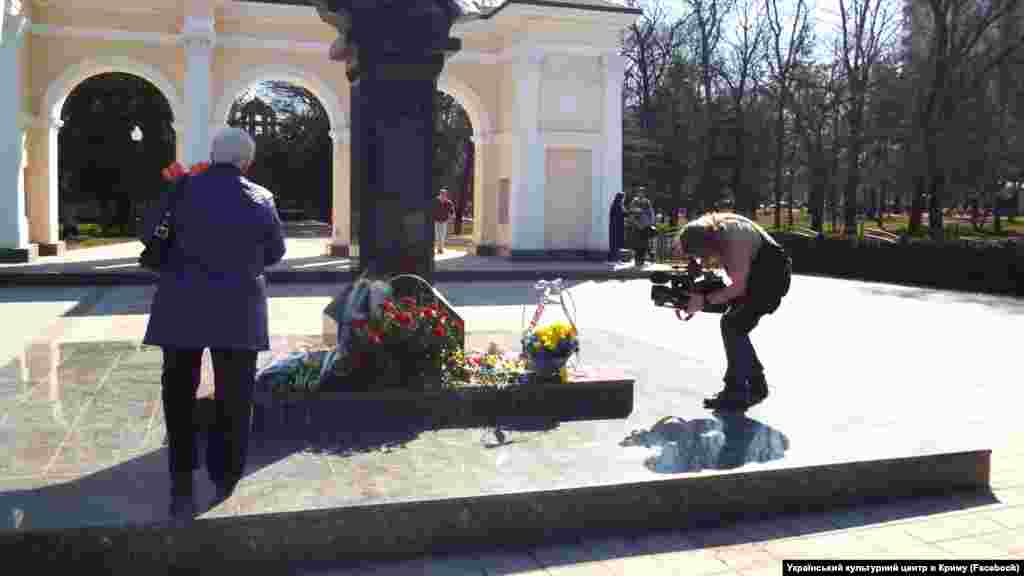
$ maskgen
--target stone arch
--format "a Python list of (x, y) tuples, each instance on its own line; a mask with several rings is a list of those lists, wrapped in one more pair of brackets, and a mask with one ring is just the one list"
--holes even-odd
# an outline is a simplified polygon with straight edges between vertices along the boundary
[(41, 111), (47, 120), (58, 123), (64, 103), (75, 87), (87, 79), (104, 73), (117, 72), (131, 74), (142, 78), (154, 85), (162, 93), (169, 103), (175, 125), (179, 124), (184, 117), (184, 108), (182, 99), (174, 84), (156, 67), (134, 59), (118, 56), (111, 56), (106, 58), (85, 60), (68, 68), (48, 86), (44, 99), (44, 107)]
[(233, 102), (250, 86), (263, 81), (282, 81), (292, 83), (308, 90), (316, 97), (327, 112), (331, 130), (337, 130), (347, 126), (347, 117), (339, 108), (339, 99), (337, 93), (317, 76), (300, 68), (284, 65), (269, 65), (244, 69), (231, 83), (225, 83), (223, 91), (217, 103), (214, 119), (215, 124), (226, 124)]
[(48, 126), (48, 133), (45, 137), (46, 161), (39, 199), (40, 205), (36, 210), (41, 223), (32, 225), (29, 235), (44, 246), (47, 253), (59, 244), (58, 216), (59, 188), (58, 165), (59, 161), (58, 132), (62, 125), (61, 114), (65, 102), (75, 88), (88, 79), (106, 73), (122, 73), (134, 75), (152, 84), (164, 96), (171, 110), (172, 124), (179, 147), (182, 140), (181, 135), (182, 120), (185, 114), (183, 100), (175, 84), (157, 67), (135, 59), (122, 56), (109, 56), (94, 58), (86, 58), (67, 68), (47, 86), (40, 111), (41, 120)]
[(438, 78), (437, 89), (450, 95), (462, 106), (469, 118), (473, 132), (473, 140), (476, 145), (473, 188), (473, 240), (479, 252), (482, 245), (493, 245), (497, 234), (497, 216), (496, 191), (493, 187), (494, 179), (492, 173), (494, 167), (485, 162), (485, 158), (493, 157), (484, 151), (483, 144), (490, 142), (494, 128), (491, 115), (479, 93), (458, 77), (445, 69)]
[(492, 131), (492, 125), (490, 115), (479, 94), (467, 84), (446, 70), (438, 77), (437, 89), (451, 95), (463, 108), (469, 117), (475, 138), (487, 137)]

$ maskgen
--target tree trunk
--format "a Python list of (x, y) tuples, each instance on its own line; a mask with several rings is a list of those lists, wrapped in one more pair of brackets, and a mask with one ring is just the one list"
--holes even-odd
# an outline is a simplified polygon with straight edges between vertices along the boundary
[(734, 166), (732, 180), (732, 187), (734, 198), (734, 208), (736, 212), (742, 213), (744, 208), (749, 205), (748, 199), (749, 191), (745, 185), (744, 180), (745, 157), (744, 142), (744, 126), (741, 109), (736, 111), (737, 116), (736, 123), (734, 130), (734, 141), (735, 151)]
[(775, 205), (774, 210), (774, 225), (777, 229), (781, 227), (781, 208), (783, 157), (784, 135), (784, 100), (781, 93), (776, 112), (776, 140), (774, 182), (774, 192), (773, 196)]
[(824, 220), (823, 216), (825, 195), (824, 190), (816, 178), (810, 192), (810, 208), (811, 228), (822, 234)]
[(878, 191), (879, 195), (877, 218), (878, 227), (884, 231), (884, 215), (886, 211), (887, 203), (887, 189), (888, 181), (883, 179), (880, 184)]
[(787, 203), (787, 212), (788, 216), (787, 220), (789, 228), (794, 227), (794, 219), (793, 212), (794, 208), (793, 197), (793, 191), (795, 176), (795, 170), (790, 170), (787, 177), (787, 194), (788, 198)]
[(861, 102), (855, 102), (852, 108), (848, 119), (849, 127), (850, 148), (848, 156), (848, 172), (844, 195), (845, 199), (845, 233), (847, 238), (856, 239), (857, 231), (858, 191), (860, 184), (860, 157), (862, 150), (861, 128), (862, 112), (862, 106)]

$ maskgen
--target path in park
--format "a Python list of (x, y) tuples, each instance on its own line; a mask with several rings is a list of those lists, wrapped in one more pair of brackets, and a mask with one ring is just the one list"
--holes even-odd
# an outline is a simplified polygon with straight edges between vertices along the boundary
[[(0, 285), (7, 274), (40, 273), (110, 274), (139, 272), (137, 260), (143, 249), (142, 242), (133, 241), (119, 244), (71, 250), (60, 256), (41, 257), (30, 263), (10, 264), (0, 263)], [(465, 245), (451, 244), (444, 254), (435, 255), (436, 269), (442, 271), (493, 272), (549, 270), (554, 274), (561, 272), (599, 272), (629, 270), (635, 269), (631, 262), (612, 264), (601, 261), (562, 261), (558, 262), (510, 261), (506, 258), (477, 256), (467, 253)], [(357, 258), (323, 256), (325, 238), (287, 238), (286, 243), (287, 251), (282, 262), (270, 268), (271, 271), (310, 272), (342, 272), (351, 270), (359, 263)], [(653, 269), (660, 266), (648, 264), (645, 269)]]
[[(779, 574), (779, 559), (804, 556), (881, 557), (1024, 556), (1024, 426), (1017, 417), (1022, 398), (1016, 371), (1022, 300), (797, 276), (785, 305), (755, 330), (755, 342), (767, 368), (773, 395), (750, 416), (784, 432), (799, 448), (828, 453), (829, 445), (815, 445), (815, 429), (841, 435), (867, 454), (910, 441), (915, 424), (967, 435), (966, 441), (995, 449), (993, 479), (997, 500), (938, 499), (836, 513), (780, 519), (701, 532), (638, 534), (516, 551), (494, 549), (396, 564), (376, 564), (307, 573), (454, 574), (616, 574)], [(635, 415), (619, 428), (648, 428), (662, 415), (690, 415), (699, 398), (718, 390), (723, 362), (716, 315), (702, 315), (683, 325), (670, 312), (650, 307), (647, 281), (572, 282), (584, 345), (590, 340), (614, 361), (638, 376), (639, 395)], [(132, 458), (159, 445), (162, 427), (152, 381), (146, 384), (147, 398), (131, 397), (144, 383), (119, 382), (106, 384), (129, 395), (122, 404), (106, 406), (148, 426), (142, 445), (120, 451), (89, 419), (103, 417), (101, 404), (66, 388), (67, 399), (79, 401), (75, 414), (62, 414), (72, 432), (50, 443), (46, 433), (57, 416), (45, 377), (25, 382), (0, 378), (0, 498), (26, 488), (64, 480)], [(138, 341), (144, 330), (152, 287), (94, 288), (0, 288), (0, 316), (6, 325), (0, 345), (0, 367), (35, 357), (32, 350), (53, 342), (76, 342), (84, 355), (99, 354), (113, 342)], [(520, 327), (523, 305), (533, 297), (530, 283), (442, 284), (472, 331), (503, 331)], [(319, 334), (323, 326), (320, 314), (336, 287), (297, 284), (272, 286), (271, 329), (277, 335)], [(295, 495), (275, 494), (276, 502), (260, 502), (260, 494), (274, 479), (242, 482), (235, 506), (261, 506), (270, 511), (302, 506), (302, 468), (286, 461), (268, 474), (298, 474)], [(102, 380), (95, 364), (78, 365), (83, 384)], [(134, 515), (151, 502), (132, 502), (123, 514)], [(28, 371), (46, 373), (46, 366), (27, 366)], [(609, 361), (585, 355), (584, 361)]]

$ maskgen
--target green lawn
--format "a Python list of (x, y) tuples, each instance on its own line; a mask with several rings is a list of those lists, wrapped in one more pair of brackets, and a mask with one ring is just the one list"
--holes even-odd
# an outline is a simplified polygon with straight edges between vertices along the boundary
[[(971, 237), (997, 237), (1024, 236), (1024, 218), (1018, 217), (1015, 222), (1009, 222), (1006, 218), (1002, 218), (1002, 230), (1000, 234), (995, 234), (993, 223), (989, 222), (983, 225), (980, 231), (976, 231), (970, 222), (960, 220), (956, 218), (944, 218), (944, 228), (948, 237), (952, 238)], [(909, 226), (909, 215), (884, 215), (882, 229), (895, 234), (902, 234), (906, 232)], [(805, 211), (793, 211), (793, 221), (795, 226), (806, 228), (810, 228), (810, 215)], [(758, 223), (770, 230), (774, 230), (774, 212), (763, 211), (758, 213), (757, 219)], [(827, 236), (834, 236), (842, 234), (844, 226), (840, 223), (837, 229), (833, 230), (830, 222), (825, 222), (824, 231)], [(864, 219), (860, 221), (865, 228), (880, 228), (876, 219)], [(782, 225), (781, 230), (789, 229), (788, 215), (783, 211), (781, 221)], [(927, 229), (923, 228), (919, 236), (927, 236)]]
[(111, 237), (93, 238), (86, 237), (67, 240), (65, 246), (67, 250), (72, 250), (118, 244), (132, 242), (138, 239), (130, 237)]

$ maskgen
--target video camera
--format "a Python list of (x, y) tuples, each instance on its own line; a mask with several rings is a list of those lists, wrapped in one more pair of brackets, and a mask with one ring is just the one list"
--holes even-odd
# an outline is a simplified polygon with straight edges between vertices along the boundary
[[(651, 274), (651, 298), (656, 306), (678, 308), (682, 309), (686, 307), (691, 293), (699, 293), (706, 294), (726, 287), (724, 280), (721, 276), (709, 270), (674, 270), (669, 272), (659, 271)], [(712, 305), (707, 303), (701, 311), (711, 313), (723, 313), (729, 308), (727, 303)]]

